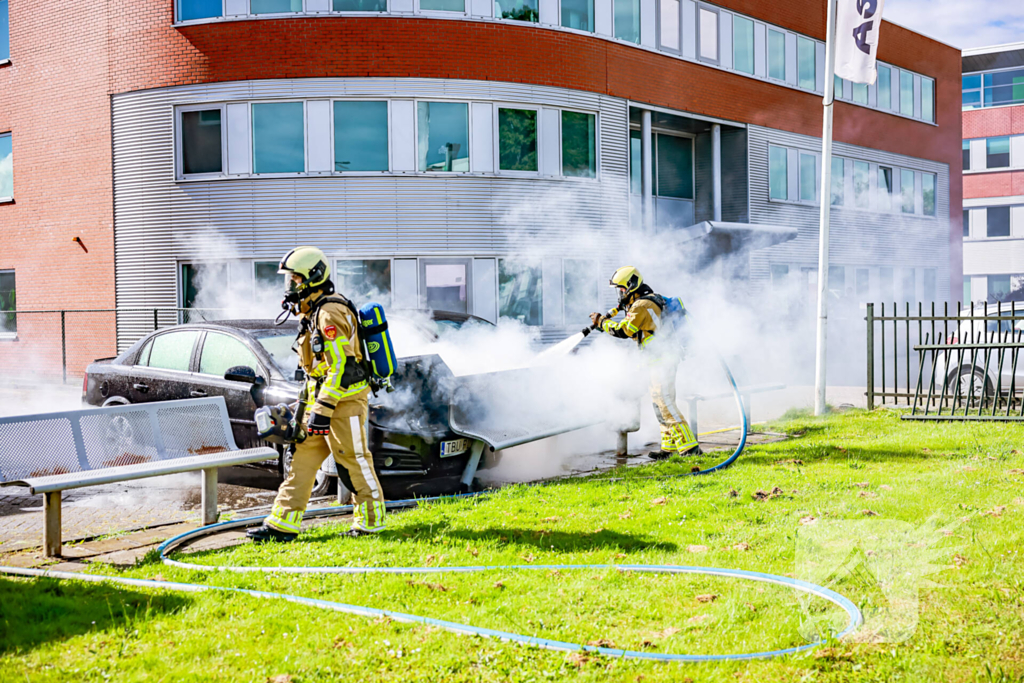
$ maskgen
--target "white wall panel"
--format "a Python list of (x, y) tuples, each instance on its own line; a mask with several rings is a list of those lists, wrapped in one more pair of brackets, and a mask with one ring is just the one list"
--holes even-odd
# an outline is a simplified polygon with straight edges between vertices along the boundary
[(733, 64), (733, 50), (732, 46), (733, 40), (732, 14), (722, 10), (719, 14), (719, 52), (720, 66), (731, 69)]
[(394, 274), (394, 280), (393, 301), (395, 308), (419, 308), (418, 285), (418, 267), (416, 259), (395, 259), (393, 264)]
[(825, 61), (825, 44), (816, 41), (815, 46), (815, 91), (824, 94), (824, 81), (826, 68)]
[(473, 260), (472, 274), (473, 278), (473, 314), (496, 324), (498, 317), (497, 284), (496, 259), (490, 258), (483, 259), (478, 258)]
[(225, 5), (225, 14), (228, 16), (248, 15), (248, 0), (226, 0)]
[(613, 36), (613, 0), (594, 0), (595, 12), (595, 31), (597, 35)]
[(559, 8), (558, 0), (539, 0), (539, 20), (541, 24), (559, 25), (558, 6)]
[(797, 38), (795, 34), (786, 31), (785, 38), (785, 53), (786, 75), (786, 82), (792, 85), (796, 85), (798, 81), (797, 44)]
[(766, 78), (766, 60), (767, 56), (766, 52), (767, 48), (766, 41), (766, 25), (759, 22), (755, 22), (754, 27), (754, 75), (760, 78)]
[(987, 167), (987, 148), (985, 138), (970, 140), (970, 170), (985, 170)]
[(1024, 237), (1024, 206), (1014, 206), (1010, 208), (1011, 216), (1011, 235), (1014, 237)]
[(684, 58), (691, 59), (696, 59), (696, 3), (692, 0), (683, 0), (682, 7), (682, 52)]
[(308, 172), (331, 172), (332, 142), (332, 129), (331, 102), (326, 100), (315, 100), (306, 103), (307, 128), (307, 144)]
[(1012, 136), (1010, 141), (1011, 147), (1010, 158), (1011, 166), (1015, 168), (1024, 168), (1024, 135), (1018, 135), (1016, 136)]
[(415, 10), (414, 0), (390, 0), (390, 7), (392, 12), (403, 13), (411, 13)]
[(415, 132), (415, 103), (410, 100), (396, 100), (391, 103), (391, 145), (392, 167), (393, 171), (416, 171), (416, 154), (417, 150)]
[(976, 209), (971, 211), (971, 223), (972, 237), (976, 239), (987, 237), (987, 209)]
[(475, 16), (482, 17), (493, 17), (495, 2), (492, 0), (471, 0), (470, 9), (470, 13)]
[(873, 108), (877, 108), (877, 77), (876, 82), (869, 85), (868, 88), (868, 105)]
[(560, 139), (560, 110), (546, 108), (541, 110), (540, 153), (539, 168), (542, 175), (560, 175), (560, 154), (561, 150)]
[(494, 145), (495, 141), (494, 128), (494, 106), (488, 102), (484, 103), (474, 102), (472, 106), (472, 135), (470, 143), (470, 167), (473, 172), (491, 172), (495, 171), (494, 156)]
[(251, 174), (251, 148), (249, 108), (248, 104), (241, 104), (228, 104), (226, 108), (228, 139), (228, 174)]
[(325, 13), (330, 11), (331, 7), (330, 0), (305, 0), (306, 6), (306, 11), (312, 13)]

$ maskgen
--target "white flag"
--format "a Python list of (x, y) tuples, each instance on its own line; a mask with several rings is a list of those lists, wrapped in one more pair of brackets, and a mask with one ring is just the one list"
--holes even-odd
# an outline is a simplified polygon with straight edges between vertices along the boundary
[(836, 0), (837, 6), (835, 75), (855, 83), (872, 84), (876, 81), (876, 69), (875, 65), (884, 0)]

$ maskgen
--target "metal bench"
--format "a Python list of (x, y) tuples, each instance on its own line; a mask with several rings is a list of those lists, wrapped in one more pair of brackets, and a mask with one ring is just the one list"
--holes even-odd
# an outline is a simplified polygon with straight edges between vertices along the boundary
[(192, 471), (202, 471), (202, 523), (208, 525), (217, 521), (217, 468), (276, 459), (277, 451), (267, 447), (240, 450), (235, 443), (223, 396), (197, 399), (137, 404), (52, 413), (0, 418), (0, 486), (20, 486), (29, 488), (31, 494), (44, 493), (44, 551), (46, 556), (59, 556), (61, 552), (61, 494), (64, 490)]

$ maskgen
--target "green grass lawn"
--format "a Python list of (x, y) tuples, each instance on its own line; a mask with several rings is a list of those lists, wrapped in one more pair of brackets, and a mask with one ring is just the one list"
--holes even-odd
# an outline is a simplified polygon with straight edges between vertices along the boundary
[[(321, 525), (287, 546), (242, 546), (189, 556), (196, 562), (213, 565), (336, 565), (679, 564), (743, 569), (796, 576), (797, 539), (822, 529), (846, 530), (843, 542), (874, 560), (875, 530), (906, 524), (906, 562), (932, 564), (915, 605), (889, 600), (885, 587), (853, 563), (853, 570), (823, 575), (820, 580), (860, 605), (871, 619), (855, 638), (800, 655), (749, 662), (666, 664), (548, 651), (446, 632), (438, 628), (363, 618), (276, 601), (221, 593), (187, 594), (100, 584), (0, 578), (0, 681), (115, 680), (325, 681), (345, 677), (390, 681), (554, 681), (570, 679), (624, 681), (1024, 681), (1024, 558), (1018, 553), (1024, 524), (1024, 427), (1000, 424), (928, 424), (901, 422), (895, 412), (851, 412), (821, 420), (796, 415), (769, 428), (795, 435), (790, 441), (750, 448), (732, 469), (705, 477), (667, 477), (689, 471), (694, 461), (678, 459), (540, 487), (514, 486), (483, 498), (430, 504), (388, 517), (388, 531), (375, 538), (337, 538), (338, 525)], [(758, 651), (803, 645), (807, 635), (843, 623), (841, 611), (819, 599), (806, 600), (784, 587), (710, 577), (625, 573), (614, 570), (499, 570), (479, 574), (308, 576), (241, 575), (178, 570), (150, 560), (123, 575), (268, 590), (398, 611), (565, 641), (688, 654)], [(902, 618), (900, 642), (884, 642), (886, 608)]]

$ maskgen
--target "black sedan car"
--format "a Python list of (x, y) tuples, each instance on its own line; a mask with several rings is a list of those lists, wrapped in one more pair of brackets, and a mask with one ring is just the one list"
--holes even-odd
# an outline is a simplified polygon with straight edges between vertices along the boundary
[[(83, 400), (85, 405), (102, 406), (216, 396), (225, 399), (236, 443), (243, 448), (262, 444), (257, 435), (253, 415), (258, 405), (295, 402), (301, 387), (301, 375), (297, 373), (297, 357), (292, 348), (299, 326), (294, 320), (277, 327), (272, 320), (227, 320), (186, 324), (160, 329), (144, 337), (116, 358), (99, 360), (87, 366)], [(491, 325), (478, 318), (458, 313), (422, 312), (403, 318), (400, 314), (392, 315), (391, 328), (401, 327), (404, 345), (396, 342), (400, 356), (394, 384), (399, 388), (394, 394), (381, 394), (370, 399), (369, 438), (376, 469), (388, 497), (444, 493), (457, 490), (470, 453), (471, 440), (453, 432), (448, 420), (447, 369), (435, 355), (401, 357), (402, 347), (425, 349), (448, 329), (471, 324)], [(326, 494), (335, 471), (332, 459), (327, 459), (315, 486), (314, 495)], [(231, 369), (237, 375), (239, 366), (252, 369), (252, 375), (263, 379), (262, 387), (254, 391), (252, 383), (225, 378)], [(289, 451), (279, 447), (278, 470), (283, 477), (291, 460)], [(496, 465), (496, 455), (488, 450), (479, 467), (484, 468)]]

